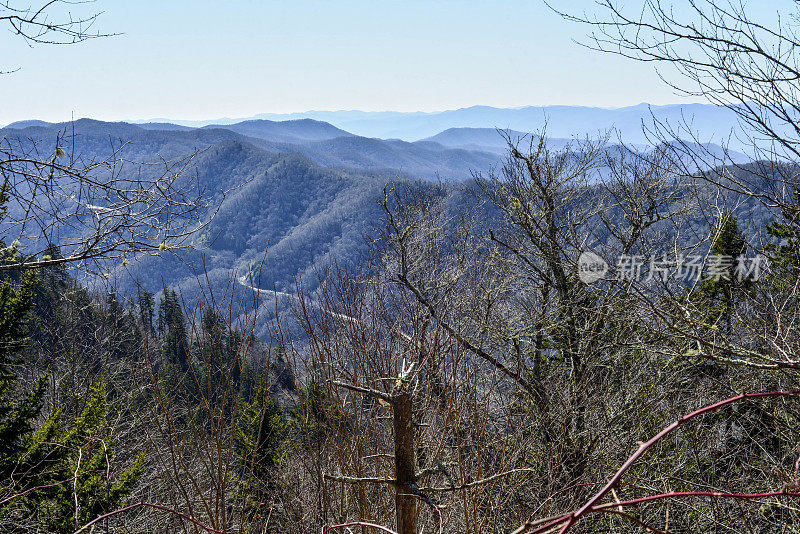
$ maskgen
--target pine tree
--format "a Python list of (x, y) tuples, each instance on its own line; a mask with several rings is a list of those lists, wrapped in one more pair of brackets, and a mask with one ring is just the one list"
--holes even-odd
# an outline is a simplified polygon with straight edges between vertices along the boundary
[(14, 366), (21, 362), (19, 356), (26, 345), (28, 320), (31, 307), (35, 276), (33, 272), (24, 274), (18, 288), (14, 288), (11, 280), (3, 280), (0, 284), (0, 480), (7, 481), (26, 449), (26, 440), (33, 430), (34, 421), (39, 416), (45, 386), (41, 380), (29, 393), (19, 392)]
[(710, 251), (710, 256), (712, 272), (700, 285), (698, 293), (701, 305), (705, 313), (705, 321), (709, 324), (715, 324), (721, 321), (725, 326), (726, 332), (730, 333), (732, 326), (732, 318), (738, 294), (752, 285), (751, 281), (742, 277), (741, 271), (737, 271), (740, 260), (747, 251), (746, 239), (743, 233), (739, 230), (737, 220), (730, 211), (725, 211), (714, 229)]
[(281, 454), (281, 444), (285, 436), (286, 422), (283, 412), (273, 399), (266, 384), (262, 381), (257, 388), (251, 402), (245, 405), (240, 418), (240, 424), (236, 434), (236, 453), (240, 464), (248, 474), (261, 483), (269, 481), (272, 469), (278, 464)]
[(142, 454), (114, 480), (106, 479), (106, 466), (113, 460), (114, 452), (112, 447), (113, 437), (106, 428), (107, 403), (105, 385), (100, 381), (92, 387), (92, 395), (76, 418), (67, 425), (63, 425), (61, 409), (56, 409), (38, 429), (26, 437), (24, 450), (15, 463), (16, 472), (25, 473), (25, 486), (41, 488), (10, 504), (16, 514), (34, 518), (37, 524), (47, 525), (52, 532), (71, 533), (76, 529), (75, 504), (76, 498), (78, 503), (77, 527), (122, 505), (141, 476), (144, 458)]
[[(41, 413), (45, 389), (45, 380), (39, 380), (27, 393), (21, 389), (15, 369), (22, 361), (21, 356), (27, 345), (30, 319), (38, 280), (35, 271), (27, 271), (18, 276), (19, 282), (16, 286), (12, 276), (0, 281), (0, 488), (3, 494), (17, 493), (18, 497), (6, 502), (0, 509), (0, 517), (13, 517), (11, 524), (23, 525), (30, 518), (56, 532), (74, 532), (77, 523), (82, 524), (120, 505), (129, 494), (140, 477), (143, 460), (141, 456), (114, 481), (103, 479), (104, 467), (113, 454), (108, 433), (104, 431), (107, 408), (105, 389), (101, 382), (94, 386), (92, 396), (78, 416), (71, 422), (64, 421), (60, 407), (53, 410), (41, 425), (35, 425)], [(4, 184), (0, 189), (0, 221), (8, 199), (7, 188)], [(13, 261), (16, 250), (8, 251), (0, 237), (0, 249), (5, 251), (4, 261)], [(76, 518), (75, 499), (80, 503)], [(25, 527), (19, 526), (13, 531), (23, 531)]]
[(146, 333), (151, 333), (154, 329), (153, 323), (155, 302), (153, 293), (146, 290), (141, 287), (138, 287), (137, 292), (137, 301), (140, 323), (144, 328)]
[(259, 515), (262, 509), (260, 504), (264, 495), (268, 494), (273, 488), (273, 472), (283, 456), (287, 429), (287, 422), (283, 412), (272, 397), (263, 380), (256, 389), (252, 401), (244, 405), (234, 437), (234, 449), (241, 479), (241, 491), (245, 496), (245, 505), (263, 526), (265, 518)]
[(188, 370), (188, 339), (183, 312), (176, 292), (165, 287), (163, 296), (159, 308), (158, 327), (163, 337), (162, 354), (166, 362), (176, 365), (183, 371)]
[(121, 360), (127, 355), (135, 354), (140, 341), (140, 332), (136, 327), (135, 320), (129, 309), (121, 304), (117, 296), (113, 291), (108, 291), (103, 320), (104, 334), (104, 349), (105, 357), (115, 361)]
[[(32, 431), (34, 421), (40, 413), (44, 387), (41, 381), (27, 394), (17, 391), (17, 379), (13, 367), (21, 363), (20, 356), (27, 342), (29, 315), (32, 306), (33, 292), (36, 283), (35, 272), (29, 271), (21, 276), (19, 285), (15, 288), (12, 280), (8, 277), (0, 282), (0, 479), (5, 484), (26, 447), (25, 441)], [(0, 189), (0, 222), (7, 212), (8, 192), (8, 183), (4, 182)], [(2, 261), (13, 261), (15, 252), (6, 248), (4, 240), (0, 236), (0, 249), (4, 250)]]
[(778, 243), (770, 243), (765, 247), (772, 268), (777, 277), (791, 279), (797, 276), (798, 269), (800, 269), (800, 187), (795, 187), (793, 194), (793, 201), (782, 209), (783, 221), (773, 221), (767, 225), (767, 234), (776, 239)]
[(232, 394), (247, 393), (241, 390), (243, 377), (243, 365), (240, 353), (243, 342), (241, 333), (235, 329), (229, 327), (212, 306), (207, 306), (203, 313), (201, 320), (201, 328), (202, 336), (194, 340), (193, 353), (203, 370), (202, 375), (206, 378), (205, 393), (209, 399), (215, 400), (225, 390)]

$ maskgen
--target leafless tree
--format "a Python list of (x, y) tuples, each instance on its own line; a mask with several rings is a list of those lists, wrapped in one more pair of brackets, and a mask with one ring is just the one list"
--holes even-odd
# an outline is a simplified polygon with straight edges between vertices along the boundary
[[(121, 158), (124, 142), (112, 143), (110, 156), (92, 161), (71, 149), (75, 135), (61, 131), (53, 144), (12, 135), (0, 138), (0, 178), (3, 184), (3, 193), (9, 197), (0, 228), (4, 246), (1, 270), (20, 270), (65, 264), (102, 274), (127, 263), (142, 253), (159, 253), (189, 245), (193, 232), (202, 226), (201, 220), (207, 216), (205, 192), (180, 174), (191, 164), (192, 154), (176, 160), (139, 165)], [(73, 44), (90, 39), (110, 36), (94, 29), (100, 13), (91, 10), (93, 2), (52, 0), (31, 4), (9, 0), (0, 1), (0, 24), (6, 25), (13, 34), (31, 44)]]
[(94, 5), (94, 1), (51, 0), (29, 3), (13, 0), (3, 0), (0, 4), (0, 22), (6, 24), (12, 33), (30, 43), (47, 44), (72, 44), (109, 35), (100, 32), (94, 29), (95, 23), (101, 14), (87, 9)]
[(0, 270), (19, 270), (66, 264), (99, 274), (105, 274), (145, 253), (158, 254), (190, 245), (195, 232), (214, 214), (208, 209), (206, 193), (185, 173), (193, 161), (193, 154), (175, 160), (158, 163), (138, 163), (124, 160), (120, 155), (125, 143), (114, 145), (111, 156), (98, 161), (90, 160), (71, 150), (70, 141), (62, 132), (45, 155), (41, 141), (6, 137), (0, 141), (0, 175), (9, 198), (0, 229), (6, 246), (4, 262)]
[[(687, 142), (682, 139), (704, 142), (691, 131), (691, 116), (680, 125), (656, 123), (649, 132), (667, 147), (675, 172), (674, 198), (690, 198), (704, 210), (717, 211), (707, 237), (700, 240), (694, 252), (705, 255), (717, 238), (715, 227), (730, 208), (724, 197), (755, 199), (773, 212), (777, 221), (796, 228), (798, 140), (798, 73), (797, 2), (785, 2), (776, 14), (756, 16), (739, 0), (689, 0), (680, 4), (649, 0), (635, 3), (599, 0), (591, 12), (578, 14), (551, 3), (552, 8), (571, 20), (590, 24), (592, 31), (587, 47), (657, 65), (661, 77), (679, 93), (702, 98), (733, 111), (741, 122), (733, 140), (752, 149), (753, 163), (739, 166), (723, 156), (717, 157), (700, 144)], [(789, 392), (776, 391), (763, 396), (791, 396), (796, 383), (797, 271), (785, 269), (759, 286), (742, 292), (735, 306), (730, 306), (725, 324), (711, 318), (698, 298), (699, 286), (665, 283), (632, 283), (626, 288), (627, 303), (638, 311), (635, 330), (646, 350), (664, 354), (664, 371), (674, 362), (710, 361), (706, 371), (717, 375), (713, 389), (723, 394), (734, 383), (741, 383), (746, 392), (789, 384)], [(752, 442), (731, 435), (731, 426), (751, 423), (726, 420), (724, 448), (739, 442), (737, 477), (724, 480), (725, 485), (702, 476), (682, 479), (681, 486), (694, 486), (697, 491), (661, 493), (653, 489), (638, 494), (633, 505), (665, 501), (680, 509), (686, 497), (711, 497), (727, 501), (713, 504), (723, 513), (708, 519), (719, 526), (737, 522), (724, 511), (738, 507), (729, 500), (758, 498), (763, 505), (781, 511), (781, 518), (743, 522), (754, 532), (792, 525), (792, 505), (777, 497), (792, 490), (773, 491), (775, 471), (783, 473), (787, 464), (796, 461), (775, 443), (796, 447), (797, 436), (764, 412), (754, 409), (776, 440), (765, 462), (760, 454), (746, 451)], [(519, 532), (569, 531), (576, 518), (587, 512), (620, 481), (616, 477), (587, 505), (576, 507), (576, 514), (529, 524)], [(713, 396), (706, 401), (712, 408), (747, 399), (747, 393), (718, 403)], [(661, 473), (661, 481), (673, 480), (676, 472), (659, 468), (656, 460), (649, 468)], [(721, 445), (698, 442), (693, 454), (704, 455)], [(748, 243), (752, 254), (765, 251), (755, 238)], [(702, 491), (702, 484), (713, 484), (718, 490), (709, 494)], [(792, 419), (797, 410), (786, 407), (779, 412)], [(648, 197), (646, 189), (633, 196), (640, 202)], [(683, 233), (691, 226), (678, 224), (676, 230)], [(660, 529), (639, 523), (639, 527), (656, 532)], [(690, 461), (685, 456), (673, 458), (677, 463)], [(685, 418), (711, 411), (702, 408)], [(623, 505), (616, 511), (627, 516)], [(647, 514), (635, 514), (634, 522)], [(681, 250), (676, 239), (674, 253)]]
[[(800, 154), (800, 117), (797, 104), (800, 93), (800, 40), (797, 33), (798, 3), (793, 1), (779, 2), (776, 10), (765, 13), (739, 0), (690, 0), (678, 3), (647, 0), (633, 3), (599, 0), (590, 12), (577, 13), (551, 6), (568, 19), (588, 24), (592, 30), (586, 47), (654, 64), (665, 82), (681, 94), (697, 97), (730, 110), (740, 119), (738, 142), (751, 146), (754, 163), (735, 164), (723, 157), (713, 157), (701, 144), (684, 142), (680, 136), (692, 137), (691, 116), (680, 126), (656, 123), (652, 129), (658, 139), (668, 142), (687, 182), (705, 183), (716, 198), (728, 195), (755, 199), (771, 213), (776, 221), (797, 229), (796, 212), (800, 182), (797, 165)], [(766, 370), (796, 367), (796, 288), (796, 276), (784, 279), (779, 290), (744, 293), (733, 323), (740, 325), (736, 336), (707, 330), (690, 301), (670, 300), (675, 305), (668, 309), (651, 301), (660, 325), (692, 340), (698, 354), (709, 358), (726, 359), (728, 364), (750, 365)], [(751, 255), (764, 252), (765, 239), (755, 234), (747, 245)], [(717, 221), (731, 205), (715, 207)]]
[[(791, 0), (780, 2), (775, 11), (760, 12), (758, 16), (742, 0), (689, 0), (677, 3), (658, 0), (625, 3), (614, 0), (599, 0), (590, 12), (578, 13), (550, 3), (554, 10), (571, 20), (589, 24), (593, 30), (585, 45), (590, 48), (653, 64), (665, 82), (679, 94), (696, 97), (731, 110), (740, 120), (740, 128), (733, 132), (719, 132), (724, 136), (732, 133), (738, 142), (751, 148), (754, 159), (764, 161), (750, 181), (739, 183), (718, 179), (716, 183), (758, 196), (767, 202), (782, 205), (791, 200), (792, 188), (798, 184), (796, 171), (780, 167), (784, 163), (797, 160), (800, 155), (800, 124), (797, 105), (800, 87), (800, 40), (797, 33), (797, 3)], [(673, 142), (692, 137), (691, 117), (686, 117), (682, 125), (655, 124), (658, 138)], [(728, 163), (724, 158), (714, 157), (701, 146), (683, 144), (682, 151), (692, 159)], [(772, 187), (779, 178), (789, 188)], [(769, 178), (767, 185), (755, 178)]]
[(95, 29), (96, 23), (101, 13), (91, 9), (94, 4), (93, 0), (41, 0), (32, 3), (15, 0), (1, 0), (0, 5), (0, 27), (5, 27), (13, 36), (23, 39), (30, 47), (37, 44), (58, 45), (74, 44), (91, 39), (110, 36)]

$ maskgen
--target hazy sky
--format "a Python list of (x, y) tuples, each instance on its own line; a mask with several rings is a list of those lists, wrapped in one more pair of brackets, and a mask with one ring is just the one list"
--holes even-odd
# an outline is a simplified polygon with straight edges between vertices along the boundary
[[(64, 47), (40, 46), (30, 47), (4, 30), (0, 34), (0, 69), (20, 67), (20, 72), (0, 76), (0, 123), (33, 118), (55, 121), (88, 116), (106, 120), (155, 118), (196, 119), (251, 116), (258, 113), (303, 111), (313, 109), (414, 110), (433, 111), (481, 104), (503, 107), (562, 104), (616, 107), (645, 102), (660, 104), (682, 101), (656, 77), (651, 66), (587, 50), (571, 41), (584, 38), (588, 28), (561, 20), (539, 0), (484, 0), (466, 1), (416, 0), (315, 1), (301, 0), (99, 0), (87, 8), (104, 11), (97, 29), (122, 35)], [(568, 0), (570, 9), (592, 8), (591, 0)], [(773, 3), (761, 0), (759, 7)]]

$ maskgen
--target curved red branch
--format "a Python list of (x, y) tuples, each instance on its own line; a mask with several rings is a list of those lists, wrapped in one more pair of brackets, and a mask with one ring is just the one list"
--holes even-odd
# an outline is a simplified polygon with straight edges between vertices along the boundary
[(701, 408), (683, 416), (640, 445), (636, 452), (631, 455), (604, 486), (601, 490), (576, 511), (546, 520), (543, 524), (538, 525), (525, 524), (514, 533), (530, 532), (532, 534), (542, 534), (560, 526), (559, 534), (566, 534), (586, 513), (603, 512), (605, 508), (631, 506), (657, 500), (685, 497), (710, 497), (715, 498), (750, 499), (780, 496), (800, 497), (800, 493), (790, 492), (785, 490), (750, 494), (742, 494), (719, 492), (673, 492), (650, 496), (623, 502), (607, 504), (598, 504), (620, 481), (625, 474), (653, 445), (690, 420), (701, 415), (716, 411), (727, 406), (744, 400), (770, 398), (800, 396), (800, 390), (790, 390), (741, 394)]

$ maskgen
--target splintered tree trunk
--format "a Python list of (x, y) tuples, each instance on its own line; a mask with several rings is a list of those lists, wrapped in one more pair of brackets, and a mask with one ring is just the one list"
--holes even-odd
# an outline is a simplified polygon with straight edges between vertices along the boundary
[(412, 398), (410, 393), (402, 391), (394, 395), (393, 410), (394, 435), (395, 441), (396, 495), (397, 534), (416, 534), (416, 499), (411, 490), (411, 484), (415, 484), (414, 432), (412, 418)]

